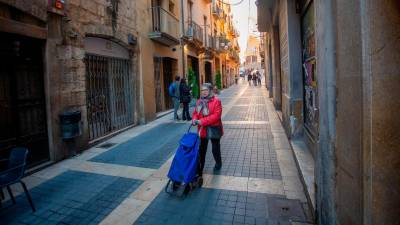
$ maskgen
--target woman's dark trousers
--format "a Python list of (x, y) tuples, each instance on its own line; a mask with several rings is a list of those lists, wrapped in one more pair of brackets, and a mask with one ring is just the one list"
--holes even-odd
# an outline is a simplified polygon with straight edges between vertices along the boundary
[(182, 119), (185, 120), (191, 120), (191, 118), (189, 112), (189, 103), (183, 103), (183, 108)]
[[(205, 138), (201, 138), (200, 146), (199, 148), (200, 160), (200, 164), (198, 168), (198, 175), (202, 176), (204, 167), (207, 150), (208, 142), (209, 140)], [(220, 139), (211, 139), (212, 147), (212, 152), (217, 165), (222, 165), (221, 155), (220, 146)]]

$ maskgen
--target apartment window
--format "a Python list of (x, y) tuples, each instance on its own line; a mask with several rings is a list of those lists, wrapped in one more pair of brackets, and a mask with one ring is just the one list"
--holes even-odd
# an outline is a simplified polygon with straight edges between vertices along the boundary
[(257, 62), (257, 56), (252, 56), (252, 61), (253, 63)]

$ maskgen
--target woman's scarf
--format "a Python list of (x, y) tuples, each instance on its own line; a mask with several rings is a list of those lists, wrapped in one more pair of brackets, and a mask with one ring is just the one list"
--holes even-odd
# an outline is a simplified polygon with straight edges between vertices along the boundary
[(206, 97), (201, 97), (200, 102), (197, 106), (196, 109), (197, 113), (202, 114), (204, 116), (208, 116), (210, 112), (208, 105), (208, 104), (210, 100), (213, 96), (213, 95), (210, 90), (210, 94)]

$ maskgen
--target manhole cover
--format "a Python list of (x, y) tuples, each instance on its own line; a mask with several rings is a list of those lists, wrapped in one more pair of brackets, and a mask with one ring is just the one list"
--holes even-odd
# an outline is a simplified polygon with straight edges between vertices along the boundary
[(97, 148), (101, 148), (106, 149), (111, 147), (115, 145), (117, 143), (104, 143), (104, 144), (97, 146)]
[(277, 219), (286, 219), (294, 221), (306, 221), (306, 216), (304, 212), (303, 208), (299, 200), (292, 200), (280, 198), (270, 198), (268, 202), (269, 202), (268, 207), (270, 218)]

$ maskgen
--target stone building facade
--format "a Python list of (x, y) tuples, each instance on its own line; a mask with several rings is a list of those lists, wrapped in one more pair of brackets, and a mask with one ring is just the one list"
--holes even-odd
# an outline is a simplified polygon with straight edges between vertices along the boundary
[[(0, 46), (1, 52), (0, 105), (0, 155), (6, 156), (11, 148), (18, 146), (26, 146), (30, 150), (29, 167), (34, 167), (61, 160), (87, 148), (96, 143), (133, 126), (154, 120), (160, 112), (168, 110), (171, 106), (168, 87), (176, 75), (187, 76), (187, 53), (184, 48), (188, 46), (185, 29), (182, 23), (182, 15), (187, 15), (187, 8), (182, 10), (181, 1), (175, 0), (134, 1), (128, 0), (100, 0), (86, 1), (70, 0), (66, 1), (54, 0), (0, 0)], [(207, 24), (211, 24), (211, 1), (202, 0), (202, 5), (210, 20)], [(197, 56), (204, 60), (207, 41), (198, 48)], [(205, 65), (203, 65), (199, 79), (200, 83), (205, 81)], [(209, 50), (215, 51), (216, 46), (212, 45)]]
[[(138, 58), (135, 1), (118, 1), (110, 0), (88, 1), (58, 1), (37, 0), (33, 1), (0, 1), (3, 47), (9, 42), (20, 49), (11, 49), (9, 54), (15, 55), (12, 68), (6, 71), (2, 79), (3, 88), (10, 91), (2, 100), (12, 105), (3, 109), (4, 114), (16, 113), (20, 115), (10, 118), (10, 124), (18, 127), (12, 135), (13, 141), (6, 142), (5, 148), (21, 145), (30, 148), (32, 160), (29, 165), (36, 165), (48, 161), (57, 161), (85, 148), (99, 140), (121, 130), (135, 125), (143, 115), (139, 109), (142, 95), (139, 91)], [(80, 130), (73, 139), (66, 139), (62, 131), (60, 114), (75, 112), (81, 113)], [(24, 65), (24, 61), (33, 61), (40, 60), (34, 65), (30, 65), (23, 71), (19, 71), (16, 67)], [(26, 97), (22, 95), (14, 99), (15, 93), (26, 93)], [(21, 113), (22, 109), (15, 111), (19, 107), (25, 107), (25, 112)], [(31, 136), (29, 140), (23, 141), (26, 135)], [(24, 105), (23, 101), (30, 101), (30, 105)], [(37, 49), (31, 48), (32, 45), (39, 46)], [(15, 82), (13, 76), (17, 77)]]
[(400, 80), (398, 65), (400, 64), (400, 43), (398, 38), (400, 17), (400, 5), (398, 1), (388, 1), (383, 2), (370, 0), (342, 1), (329, 0), (325, 1), (264, 0), (258, 2), (258, 22), (259, 30), (265, 33), (265, 66), (270, 94), (277, 109), (282, 110), (282, 119), (286, 132), (293, 142), (304, 142), (315, 161), (315, 196), (309, 196), (316, 199), (315, 214), (317, 224), (398, 224), (400, 195), (397, 188), (400, 183), (400, 177), (397, 172), (399, 168), (399, 134), (400, 120), (396, 117), (400, 109), (399, 93), (398, 87)]

